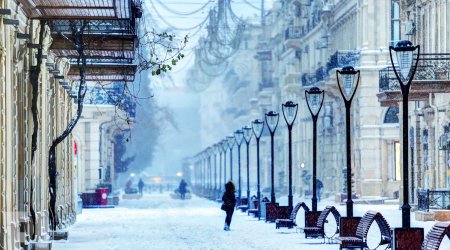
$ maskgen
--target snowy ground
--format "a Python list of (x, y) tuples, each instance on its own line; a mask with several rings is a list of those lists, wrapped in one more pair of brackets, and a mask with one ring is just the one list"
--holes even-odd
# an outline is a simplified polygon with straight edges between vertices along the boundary
[[(161, 194), (147, 194), (140, 200), (121, 200), (120, 206), (112, 209), (84, 209), (82, 214), (78, 216), (76, 224), (69, 228), (69, 240), (53, 242), (54, 249), (74, 250), (99, 249), (111, 250), (146, 249), (303, 249), (313, 250), (326, 249), (339, 249), (339, 244), (324, 244), (322, 239), (305, 239), (303, 233), (296, 233), (294, 229), (275, 229), (274, 223), (266, 223), (239, 211), (235, 211), (230, 232), (223, 231), (224, 217), (224, 212), (220, 210), (220, 204), (194, 196), (191, 200), (175, 200), (170, 198), (169, 193)], [(392, 227), (401, 226), (401, 212), (396, 205), (354, 205), (354, 216), (362, 216), (364, 212), (370, 209), (381, 212)], [(331, 200), (324, 200), (319, 203), (319, 209), (327, 205), (335, 205), (341, 214), (345, 216), (345, 206), (336, 204)], [(426, 234), (435, 222), (416, 222), (412, 213), (412, 226), (424, 227)], [(379, 239), (379, 232), (376, 226), (372, 226), (370, 230), (371, 239), (375, 241)], [(445, 239), (440, 249), (450, 249), (450, 241)], [(287, 199), (283, 197), (277, 200), (281, 205), (287, 205)], [(303, 213), (299, 213), (296, 221), (304, 221)], [(326, 231), (333, 231), (332, 225), (327, 225)]]

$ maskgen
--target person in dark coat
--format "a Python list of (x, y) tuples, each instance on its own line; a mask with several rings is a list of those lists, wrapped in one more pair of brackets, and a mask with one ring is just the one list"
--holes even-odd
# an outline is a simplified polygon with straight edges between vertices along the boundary
[(179, 189), (178, 190), (180, 194), (180, 197), (181, 199), (185, 199), (186, 189), (187, 183), (183, 180), (185, 179), (182, 179), (179, 185)]
[(320, 192), (323, 187), (323, 185), (322, 180), (321, 182), (318, 178), (317, 180), (316, 187), (316, 195), (319, 202), (320, 202), (321, 198), (320, 196)]
[(222, 208), (226, 213), (225, 223), (224, 228), (225, 232), (230, 230), (230, 225), (235, 207), (236, 203), (235, 191), (235, 187), (234, 182), (230, 181), (225, 184), (225, 191), (222, 198), (223, 203)]
[(142, 179), (142, 177), (139, 181), (138, 186), (140, 195), (142, 196), (143, 194), (143, 189), (145, 185)]

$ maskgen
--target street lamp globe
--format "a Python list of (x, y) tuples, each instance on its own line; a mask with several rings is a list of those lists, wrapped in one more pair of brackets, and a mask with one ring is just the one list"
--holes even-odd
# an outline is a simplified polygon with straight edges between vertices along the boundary
[(234, 133), (234, 137), (237, 144), (239, 147), (242, 143), (244, 138), (244, 134), (243, 130), (239, 129), (240, 130), (236, 130)]
[(252, 126), (253, 132), (256, 138), (259, 139), (261, 137), (264, 126), (264, 122), (260, 119), (257, 119), (252, 122)]
[(413, 45), (410, 41), (406, 40), (401, 40), (396, 43), (395, 47), (390, 46), (390, 52), (392, 57), (392, 51), (393, 49), (396, 53), (397, 65), (399, 66), (400, 70), (400, 75), (403, 81), (402, 82), (402, 84), (406, 84), (403, 82), (404, 81), (408, 82), (410, 74), (412, 69), (413, 63), (413, 52), (419, 47), (413, 46)]
[(227, 136), (226, 139), (228, 147), (231, 149), (233, 148), (235, 141), (235, 137), (233, 136)]
[(305, 92), (305, 96), (307, 101), (307, 105), (310, 111), (313, 116), (317, 116), (322, 106), (324, 98), (324, 91), (316, 87), (312, 87), (309, 91), (307, 89)]
[(355, 70), (352, 66), (347, 66), (342, 68), (342, 70), (336, 70), (338, 86), (341, 93), (344, 98), (347, 102), (351, 101), (355, 93), (358, 86), (359, 81), (360, 71), (359, 70)]
[(273, 133), (274, 133), (277, 127), (279, 119), (279, 115), (277, 112), (273, 111), (269, 111), (269, 112), (265, 114), (265, 116), (266, 122), (270, 132)]
[(297, 114), (298, 108), (298, 104), (293, 102), (294, 101), (288, 101), (284, 104), (282, 104), (282, 109), (285, 120), (288, 126), (292, 126), (295, 120)]
[(225, 139), (223, 139), (220, 143), (221, 148), (223, 152), (226, 152), (228, 148), (228, 145), (226, 137)]
[(251, 127), (247, 125), (242, 128), (244, 138), (247, 144), (248, 143), (249, 143), (251, 139), (252, 135), (252, 127)]
[[(402, 40), (398, 41), (394, 47), (390, 46), (389, 49), (392, 67), (393, 67), (394, 71), (402, 86), (406, 86), (409, 85), (413, 78), (416, 71), (418, 61), (420, 52), (420, 45), (414, 46), (409, 40)], [(399, 68), (400, 74), (398, 74), (397, 68), (392, 57), (392, 50), (395, 51), (396, 57), (396, 61)], [(413, 54), (416, 50), (418, 51), (416, 61), (413, 69)]]

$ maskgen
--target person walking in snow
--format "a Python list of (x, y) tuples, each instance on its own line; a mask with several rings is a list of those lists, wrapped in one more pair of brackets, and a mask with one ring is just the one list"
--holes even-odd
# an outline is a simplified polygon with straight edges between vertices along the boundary
[(143, 193), (143, 189), (145, 184), (144, 183), (142, 179), (143, 178), (141, 178), (138, 183), (139, 192), (142, 197)]
[(322, 181), (321, 181), (318, 179), (317, 178), (316, 195), (318, 200), (320, 203), (321, 198), (320, 196), (320, 192), (323, 187), (323, 185)]
[(222, 198), (223, 204), (221, 208), (223, 210), (227, 213), (226, 214), (224, 229), (225, 231), (229, 231), (230, 229), (230, 225), (236, 203), (235, 191), (235, 187), (234, 182), (230, 181), (225, 184), (225, 191)]
[(178, 190), (180, 194), (180, 198), (184, 200), (185, 199), (186, 189), (187, 183), (183, 180), (185, 179), (182, 179), (179, 185), (179, 189)]

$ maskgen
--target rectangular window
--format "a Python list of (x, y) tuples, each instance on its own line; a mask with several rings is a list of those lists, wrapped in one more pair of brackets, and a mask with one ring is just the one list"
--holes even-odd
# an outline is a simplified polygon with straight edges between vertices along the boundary
[(392, 1), (391, 10), (391, 41), (395, 41), (393, 42), (400, 40), (400, 22), (401, 24), (400, 17), (400, 10), (398, 2)]
[(401, 151), (400, 144), (397, 140), (397, 142), (394, 142), (394, 180), (399, 181), (401, 180), (401, 157), (400, 153)]

